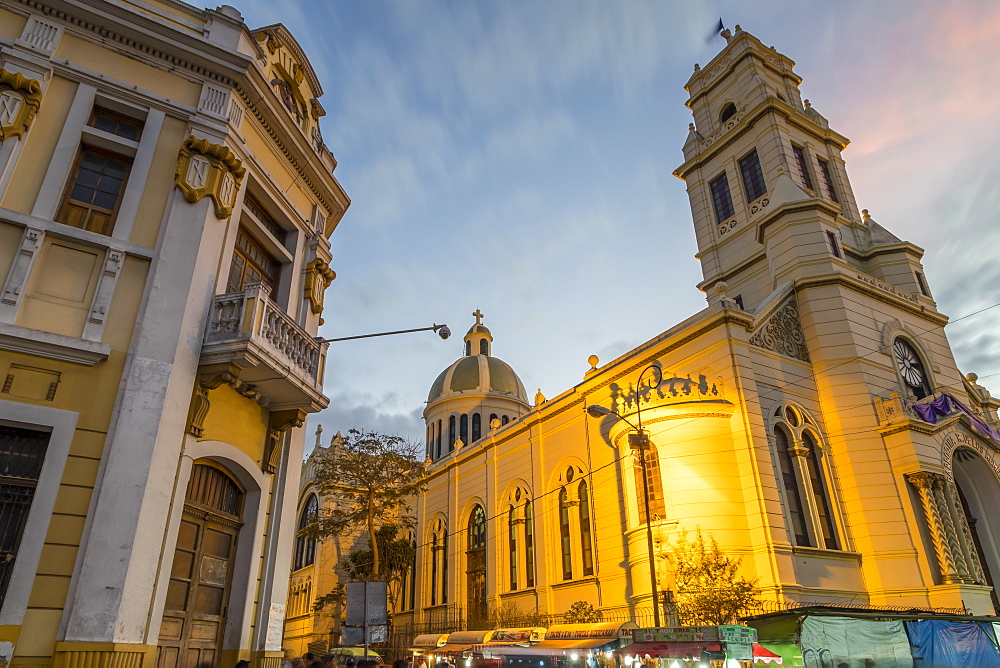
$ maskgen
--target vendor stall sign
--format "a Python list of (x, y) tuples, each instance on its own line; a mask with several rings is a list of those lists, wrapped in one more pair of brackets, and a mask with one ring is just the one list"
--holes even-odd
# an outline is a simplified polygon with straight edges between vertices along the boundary
[(488, 644), (516, 644), (537, 642), (541, 640), (545, 637), (546, 629), (539, 627), (537, 628), (523, 628), (501, 629), (495, 630), (488, 640)]
[(602, 623), (590, 625), (584, 624), (571, 624), (553, 625), (545, 634), (545, 641), (556, 640), (608, 639), (609, 641), (619, 639), (628, 639), (632, 637), (633, 629), (629, 622), (623, 623)]
[(704, 641), (715, 642), (719, 641), (719, 626), (691, 626), (687, 627), (668, 627), (637, 629), (633, 634), (634, 642), (699, 642)]

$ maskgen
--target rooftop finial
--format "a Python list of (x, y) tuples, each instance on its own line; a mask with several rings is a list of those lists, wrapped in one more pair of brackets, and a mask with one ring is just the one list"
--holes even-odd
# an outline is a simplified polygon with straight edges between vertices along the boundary
[(322, 447), (321, 442), (321, 437), (323, 429), (323, 425), (319, 424), (316, 429), (315, 435), (316, 437), (315, 441), (315, 445), (317, 448)]
[(478, 325), (482, 325), (481, 320), (484, 316), (484, 315), (477, 307), (477, 310), (471, 314), (476, 318), (476, 324)]

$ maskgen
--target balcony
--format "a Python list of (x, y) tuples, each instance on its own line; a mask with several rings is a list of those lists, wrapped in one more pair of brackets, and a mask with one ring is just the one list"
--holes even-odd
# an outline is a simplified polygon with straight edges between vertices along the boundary
[(316, 412), (326, 407), (330, 401), (322, 394), (322, 378), (328, 344), (310, 335), (269, 298), (270, 289), (258, 282), (246, 286), (243, 292), (218, 295), (213, 299), (200, 359), (200, 369), (203, 374), (235, 369), (240, 382), (239, 391), (246, 396), (255, 398), (272, 410), (300, 409), (306, 412)]

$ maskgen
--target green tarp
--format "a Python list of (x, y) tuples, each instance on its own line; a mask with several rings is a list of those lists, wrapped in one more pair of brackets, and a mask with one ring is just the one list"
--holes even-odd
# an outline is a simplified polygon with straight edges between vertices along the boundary
[(909, 641), (902, 620), (876, 621), (843, 617), (817, 617), (804, 618), (801, 625), (800, 643), (804, 665), (808, 668), (866, 668), (870, 666), (881, 668), (911, 668), (914, 664), (911, 656)]

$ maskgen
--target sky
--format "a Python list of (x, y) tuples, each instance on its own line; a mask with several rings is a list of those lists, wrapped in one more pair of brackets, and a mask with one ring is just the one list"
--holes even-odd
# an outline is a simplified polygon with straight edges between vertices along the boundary
[[(331, 338), (447, 323), (454, 333), (446, 342), (427, 332), (330, 344), (324, 388), (331, 406), (307, 421), (309, 445), (317, 424), (324, 425), (324, 443), (338, 430), (372, 429), (423, 441), (423, 406), (434, 377), (462, 354), (462, 340), (478, 307), (494, 336), (493, 353), (516, 369), (529, 393), (554, 397), (582, 380), (591, 353), (607, 363), (705, 307), (705, 296), (695, 288), (701, 277), (685, 184), (674, 176), (691, 117), (683, 87), (697, 62), (704, 66), (725, 46), (721, 38), (705, 41), (721, 16), (794, 60), (805, 98), (852, 142), (843, 155), (859, 206), (894, 234), (927, 250), (925, 272), (940, 311), (956, 319), (1000, 302), (1000, 123), (1000, 64), (994, 40), (1000, 32), (1000, 2), (894, 0), (821, 2), (509, 0), (440, 2), (428, 0), (231, 0), (251, 28), (282, 21), (301, 43), (324, 88), (322, 134), (340, 164), (335, 173), (353, 202), (332, 238), (336, 279), (327, 292), (322, 335)], [(949, 325), (947, 331), (961, 370), (977, 372), (1000, 395), (1000, 307)]]

